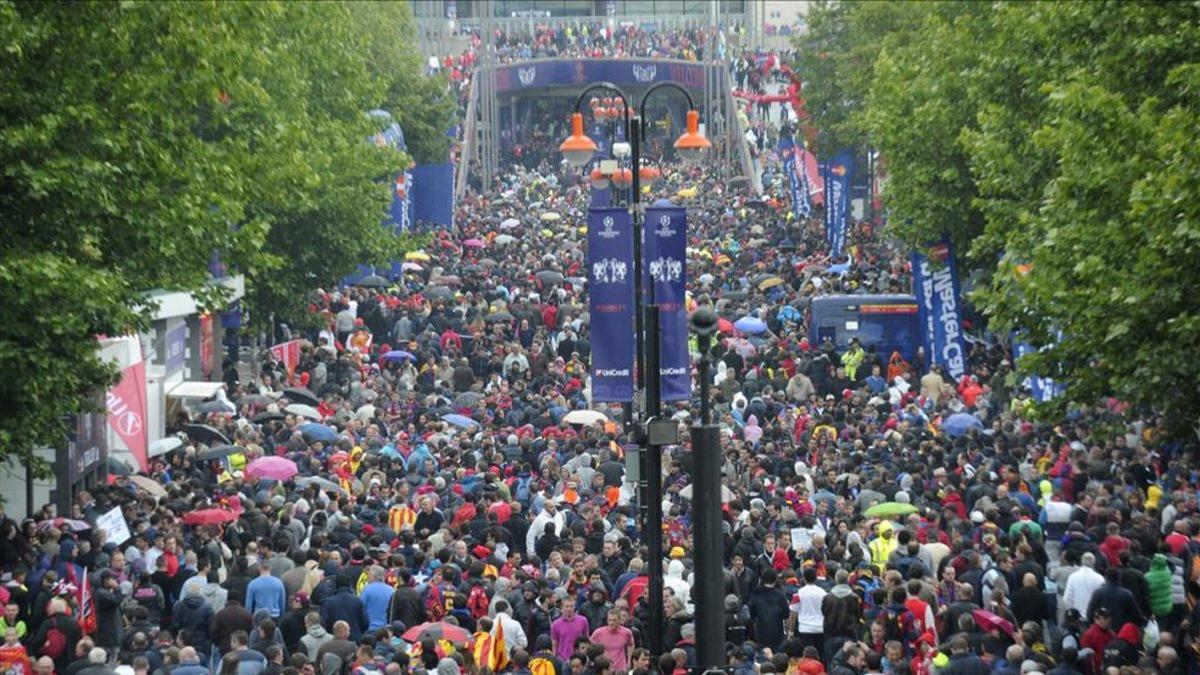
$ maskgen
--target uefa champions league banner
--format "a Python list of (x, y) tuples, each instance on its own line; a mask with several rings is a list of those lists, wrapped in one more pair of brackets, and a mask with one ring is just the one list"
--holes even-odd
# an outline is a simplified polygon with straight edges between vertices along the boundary
[(957, 382), (966, 371), (966, 351), (962, 328), (962, 300), (956, 263), (950, 243), (943, 241), (931, 249), (929, 257), (915, 250), (912, 255), (913, 287), (916, 298), (928, 365), (940, 365), (947, 376)]
[[(1023, 383), (1029, 388), (1034, 400), (1039, 403), (1045, 403), (1063, 394), (1066, 389), (1066, 385), (1049, 378), (1045, 378), (1035, 373), (1029, 376)], [(1014, 358), (1019, 359), (1027, 354), (1038, 351), (1033, 345), (1023, 339), (1019, 333), (1013, 333), (1013, 346)]]
[(411, 172), (405, 171), (396, 176), (393, 187), (393, 199), (389, 211), (391, 221), (390, 225), (396, 234), (406, 233), (412, 228), (412, 211), (413, 201), (408, 197), (413, 181), (413, 176)]
[(588, 214), (588, 285), (592, 358), (592, 400), (606, 402), (631, 402), (633, 395), (633, 371), (635, 356), (633, 233), (630, 213), (626, 208), (591, 207)]
[(686, 277), (686, 247), (687, 227), (686, 210), (682, 207), (671, 205), (660, 206), (656, 204), (645, 211), (644, 230), (644, 274), (647, 278), (647, 288), (652, 282), (654, 291), (653, 300), (659, 305), (660, 327), (660, 367), (661, 397), (663, 401), (685, 401), (691, 398), (690, 354), (688, 348), (688, 322), (685, 293)]
[(776, 149), (784, 156), (783, 170), (789, 184), (792, 207), (792, 212), (798, 221), (808, 217), (812, 211), (806, 188), (803, 184), (802, 177), (803, 167), (798, 164), (797, 151), (793, 138), (781, 138)]
[(840, 257), (844, 252), (849, 225), (850, 205), (850, 188), (853, 176), (853, 158), (849, 152), (841, 151), (827, 165), (825, 180), (826, 198), (826, 235), (832, 258)]

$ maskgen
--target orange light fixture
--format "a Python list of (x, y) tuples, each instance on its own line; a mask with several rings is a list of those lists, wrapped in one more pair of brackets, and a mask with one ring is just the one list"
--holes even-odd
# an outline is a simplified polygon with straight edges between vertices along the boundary
[(624, 189), (631, 185), (633, 176), (630, 169), (623, 168), (613, 172), (611, 178), (612, 182), (615, 187)]
[(589, 177), (591, 184), (594, 189), (601, 190), (606, 189), (609, 184), (609, 179), (607, 175), (602, 172), (599, 168), (594, 168), (591, 172)]
[(674, 143), (674, 147), (678, 152), (681, 159), (688, 164), (694, 165), (702, 161), (706, 152), (713, 144), (698, 130), (699, 116), (697, 110), (689, 110), (687, 114), (687, 131)]
[(572, 115), (572, 134), (560, 144), (560, 150), (568, 161), (573, 165), (580, 168), (584, 166), (590, 161), (597, 151), (597, 144), (583, 133), (583, 119), (581, 113), (575, 111)]
[(649, 182), (658, 178), (662, 175), (661, 171), (658, 167), (651, 164), (644, 164), (639, 168), (639, 175), (641, 180)]

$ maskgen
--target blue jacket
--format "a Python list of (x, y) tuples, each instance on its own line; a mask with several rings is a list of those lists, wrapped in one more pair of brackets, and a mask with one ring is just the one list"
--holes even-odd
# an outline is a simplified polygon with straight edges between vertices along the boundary
[(286, 608), (286, 590), (281, 580), (271, 575), (258, 577), (249, 582), (246, 591), (246, 599), (245, 608), (252, 614), (259, 609), (267, 609), (273, 618), (281, 617)]
[(364, 587), (360, 598), (362, 602), (368, 625), (367, 630), (374, 631), (387, 625), (389, 612), (394, 589), (386, 583), (379, 581), (369, 583)]
[(342, 587), (332, 596), (323, 602), (321, 609), (321, 614), (324, 625), (332, 627), (335, 622), (340, 620), (348, 622), (350, 628), (349, 640), (356, 643), (368, 625), (363, 601), (347, 587)]

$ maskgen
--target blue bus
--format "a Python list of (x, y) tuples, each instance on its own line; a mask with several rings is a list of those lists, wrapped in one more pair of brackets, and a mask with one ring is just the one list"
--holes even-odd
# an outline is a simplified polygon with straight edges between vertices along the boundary
[(810, 312), (809, 339), (814, 346), (820, 345), (826, 337), (830, 338), (840, 353), (848, 348), (851, 339), (857, 337), (865, 349), (873, 346), (885, 364), (892, 351), (898, 351), (910, 363), (922, 343), (917, 302), (914, 295), (884, 295), (845, 295), (816, 297), (812, 300)]

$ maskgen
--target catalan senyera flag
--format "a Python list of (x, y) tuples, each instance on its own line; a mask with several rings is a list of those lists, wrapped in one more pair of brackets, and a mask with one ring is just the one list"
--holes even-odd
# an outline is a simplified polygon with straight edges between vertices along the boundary
[[(497, 618), (490, 643), (490, 649), (487, 656), (488, 658), (486, 665), (491, 668), (493, 672), (499, 672), (508, 666), (509, 660), (508, 651), (504, 636), (504, 622), (499, 618)], [(485, 665), (482, 661), (479, 665)]]
[(388, 517), (390, 529), (398, 533), (402, 530), (405, 525), (412, 527), (415, 523), (417, 512), (406, 503), (401, 503), (393, 506), (389, 511)]

